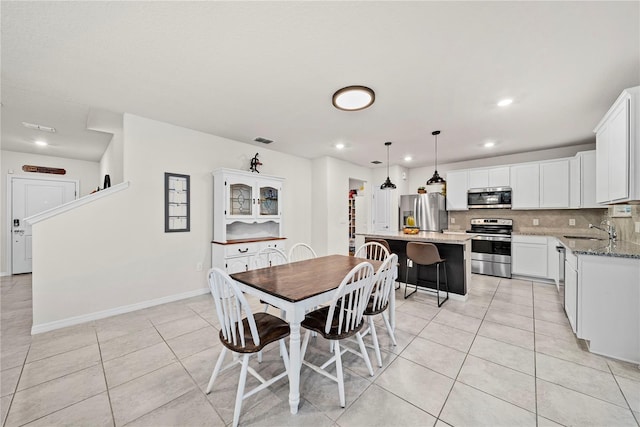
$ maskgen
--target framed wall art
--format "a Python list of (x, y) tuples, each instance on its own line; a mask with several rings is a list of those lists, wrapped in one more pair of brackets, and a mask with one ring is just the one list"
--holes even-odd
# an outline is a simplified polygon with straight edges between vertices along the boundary
[(165, 232), (186, 232), (190, 231), (190, 176), (186, 175), (170, 173), (165, 173)]

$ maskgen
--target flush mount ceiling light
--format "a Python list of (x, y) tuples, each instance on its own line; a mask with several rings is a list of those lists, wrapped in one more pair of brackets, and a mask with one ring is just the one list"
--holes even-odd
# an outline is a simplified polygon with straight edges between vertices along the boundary
[(489, 142), (485, 142), (484, 145), (485, 148), (490, 148), (495, 146), (495, 142), (491, 141), (487, 141)]
[(53, 133), (57, 132), (55, 128), (26, 122), (22, 122), (22, 125), (27, 128), (32, 129)]
[(408, 162), (411, 161), (412, 161), (412, 157), (410, 156), (405, 156), (404, 160)]
[(345, 148), (345, 145), (342, 143), (337, 143), (336, 145), (335, 143), (335, 148), (339, 150), (341, 150)]
[(392, 142), (385, 142), (385, 146), (387, 147), (387, 177), (385, 181), (380, 187), (380, 189), (395, 189), (396, 185), (391, 182), (389, 176), (389, 149)]
[(36, 140), (35, 143), (36, 145), (41, 146), (43, 147), (48, 145), (49, 144), (45, 141), (41, 140)]
[(500, 107), (505, 107), (512, 104), (513, 103), (513, 99), (505, 99), (501, 100), (496, 104)]
[(365, 109), (372, 105), (375, 100), (375, 94), (373, 90), (364, 86), (349, 86), (338, 90), (333, 94), (332, 101), (335, 108), (346, 111), (357, 111)]

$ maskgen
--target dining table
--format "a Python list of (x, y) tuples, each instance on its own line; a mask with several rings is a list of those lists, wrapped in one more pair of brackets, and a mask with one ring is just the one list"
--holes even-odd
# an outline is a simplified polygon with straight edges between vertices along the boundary
[[(343, 255), (329, 255), (311, 259), (237, 273), (231, 275), (243, 292), (257, 297), (284, 312), (285, 320), (290, 324), (290, 360), (288, 376), (289, 380), (289, 401), (291, 413), (297, 414), (300, 398), (301, 344), (301, 324), (307, 312), (319, 306), (330, 302), (343, 279), (354, 267), (363, 262), (372, 263), (375, 272), (382, 265), (382, 261), (373, 260)], [(395, 325), (395, 292), (391, 292), (389, 307), (390, 324)]]

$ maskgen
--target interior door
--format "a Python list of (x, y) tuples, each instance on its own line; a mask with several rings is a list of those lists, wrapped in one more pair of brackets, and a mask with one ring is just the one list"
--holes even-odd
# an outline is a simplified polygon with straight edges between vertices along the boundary
[(391, 190), (376, 189), (373, 196), (374, 207), (373, 211), (374, 215), (373, 220), (373, 224), (374, 232), (386, 232), (390, 231), (391, 213)]
[(23, 178), (12, 178), (12, 185), (11, 225), (12, 247), (12, 274), (28, 273), (32, 272), (32, 257), (31, 253), (32, 241), (31, 225), (25, 223), (24, 218), (37, 214), (75, 199), (77, 194), (77, 185), (76, 181), (54, 180), (46, 180)]

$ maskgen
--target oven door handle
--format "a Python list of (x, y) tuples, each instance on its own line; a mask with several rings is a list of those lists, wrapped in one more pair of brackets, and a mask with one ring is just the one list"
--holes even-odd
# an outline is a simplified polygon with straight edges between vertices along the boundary
[(511, 242), (511, 237), (490, 236), (483, 236), (479, 235), (473, 237), (472, 240), (477, 240), (496, 241), (507, 242)]

